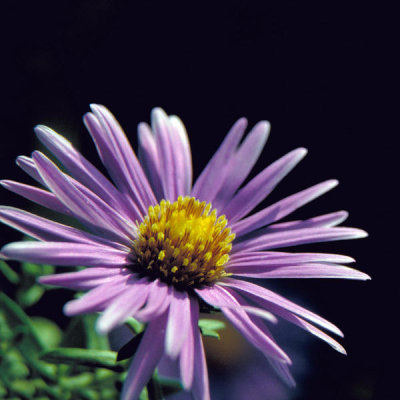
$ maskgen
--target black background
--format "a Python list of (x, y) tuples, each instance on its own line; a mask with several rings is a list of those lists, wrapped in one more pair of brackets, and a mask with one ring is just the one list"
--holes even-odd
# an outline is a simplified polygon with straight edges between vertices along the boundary
[[(246, 115), (251, 125), (264, 118), (272, 123), (271, 135), (256, 171), (295, 147), (305, 146), (310, 154), (271, 196), (267, 203), (329, 178), (338, 178), (341, 183), (338, 188), (295, 214), (299, 219), (346, 208), (351, 214), (345, 225), (363, 228), (371, 234), (367, 239), (306, 248), (349, 254), (356, 258), (358, 267), (374, 278), (368, 283), (334, 281), (280, 282), (279, 291), (322, 314), (340, 326), (346, 335), (343, 342), (350, 355), (344, 357), (314, 339), (305, 351), (309, 372), (298, 377), (298, 388), (290, 394), (294, 399), (395, 399), (396, 366), (393, 352), (397, 345), (392, 339), (397, 313), (392, 295), (396, 287), (398, 235), (394, 232), (397, 176), (395, 137), (397, 129), (393, 117), (395, 106), (392, 102), (395, 52), (394, 10), (358, 2), (322, 2), (315, 4), (296, 1), (270, 2), (245, 1), (213, 2), (182, 2), (81, 0), (45, 2), (3, 2), (1, 65), (1, 126), (0, 171), (3, 178), (28, 181), (13, 163), (18, 154), (29, 155), (38, 145), (31, 129), (37, 123), (47, 124), (69, 138), (87, 157), (97, 164), (93, 146), (80, 120), (91, 102), (104, 104), (115, 114), (136, 147), (136, 123), (148, 120), (152, 106), (162, 106), (168, 113), (180, 115), (186, 126), (191, 140), (195, 175), (200, 172), (234, 121)], [(28, 208), (29, 203), (2, 189), (0, 203)], [(20, 239), (18, 234), (2, 226), (1, 244)]]

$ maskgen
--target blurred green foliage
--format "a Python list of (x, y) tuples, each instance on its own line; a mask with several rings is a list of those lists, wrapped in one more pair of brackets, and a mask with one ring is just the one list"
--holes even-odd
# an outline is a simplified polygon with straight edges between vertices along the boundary
[[(29, 316), (25, 310), (37, 303), (47, 291), (53, 288), (38, 284), (37, 277), (53, 273), (55, 268), (49, 265), (40, 265), (29, 263), (21, 263), (20, 273), (15, 272), (5, 261), (0, 260), (0, 274), (14, 286), (15, 301), (4, 293), (0, 293), (0, 399), (21, 400), (48, 400), (52, 399), (73, 400), (103, 400), (118, 399), (129, 363), (129, 359), (133, 356), (140, 342), (145, 326), (131, 317), (126, 322), (126, 326), (131, 330), (133, 338), (121, 348), (119, 353), (111, 350), (107, 336), (98, 335), (94, 328), (97, 315), (92, 314), (71, 318), (64, 332), (54, 321), (42, 316)], [(158, 377), (156, 370), (154, 376), (140, 396), (140, 400), (147, 400), (162, 397), (183, 390), (179, 381)], [(219, 338), (218, 331), (225, 326), (222, 322), (209, 319), (199, 320), (199, 327), (203, 335)], [(157, 392), (157, 397), (152, 395)]]

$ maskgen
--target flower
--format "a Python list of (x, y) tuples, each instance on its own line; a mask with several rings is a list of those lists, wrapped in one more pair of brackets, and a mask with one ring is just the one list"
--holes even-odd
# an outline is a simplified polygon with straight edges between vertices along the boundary
[(7, 180), (1, 181), (4, 187), (52, 210), (76, 219), (84, 228), (78, 229), (11, 207), (0, 207), (1, 221), (38, 240), (12, 243), (2, 247), (1, 256), (9, 259), (66, 266), (87, 266), (84, 270), (41, 277), (41, 283), (88, 291), (85, 295), (66, 304), (64, 310), (67, 315), (101, 312), (96, 329), (101, 333), (107, 333), (131, 316), (148, 324), (131, 364), (121, 395), (121, 399), (136, 399), (162, 358), (178, 361), (184, 389), (192, 391), (195, 399), (209, 399), (208, 374), (198, 321), (200, 310), (218, 308), (247, 340), (263, 353), (278, 372), (290, 385), (294, 383), (289, 371), (290, 359), (273, 338), (264, 320), (275, 323), (278, 315), (324, 340), (338, 351), (345, 352), (342, 346), (316, 326), (342, 336), (335, 325), (269, 290), (242, 278), (323, 278), (368, 279), (366, 274), (342, 265), (355, 260), (345, 255), (275, 251), (280, 248), (309, 243), (366, 237), (363, 230), (338, 226), (348, 214), (341, 211), (301, 221), (277, 222), (295, 210), (336, 186), (337, 180), (328, 180), (299, 192), (248, 216), (307, 153), (303, 148), (296, 149), (279, 159), (243, 185), (261, 152), (269, 133), (269, 122), (262, 121), (255, 125), (244, 141), (240, 142), (248, 123), (243, 118), (236, 122), (193, 186), (190, 144), (183, 123), (175, 116), (168, 116), (160, 109), (153, 109), (151, 127), (143, 123), (138, 126), (139, 146), (139, 161), (118, 122), (104, 106), (92, 105), (84, 120), (112, 182), (79, 153), (66, 139), (44, 125), (35, 128), (37, 136), (67, 170), (63, 172), (41, 152), (35, 151), (31, 157), (19, 156), (16, 163), (45, 189)]

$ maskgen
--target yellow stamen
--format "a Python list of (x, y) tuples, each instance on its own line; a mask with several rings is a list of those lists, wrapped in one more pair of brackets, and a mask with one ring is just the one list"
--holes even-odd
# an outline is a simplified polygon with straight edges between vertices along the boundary
[(232, 242), (235, 236), (230, 230), (227, 219), (224, 215), (218, 216), (216, 210), (212, 210), (211, 204), (197, 200), (192, 197), (180, 197), (172, 203), (163, 199), (159, 205), (149, 207), (147, 215), (139, 226), (138, 231), (138, 237), (133, 244), (133, 251), (136, 261), (132, 268), (137, 272), (149, 275), (154, 279), (158, 278), (179, 288), (196, 287), (209, 284), (227, 275), (224, 267), (228, 261)]

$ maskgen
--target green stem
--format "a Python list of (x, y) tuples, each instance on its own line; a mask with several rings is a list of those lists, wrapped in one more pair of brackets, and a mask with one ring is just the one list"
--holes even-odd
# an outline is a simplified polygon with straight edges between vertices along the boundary
[(162, 392), (161, 387), (158, 380), (158, 376), (157, 372), (154, 372), (153, 376), (150, 380), (147, 385), (148, 397), (149, 400), (163, 400), (164, 398)]

